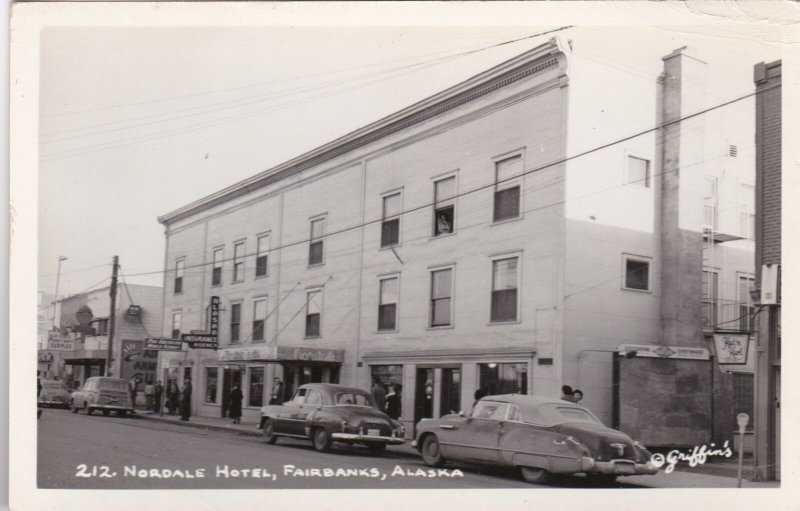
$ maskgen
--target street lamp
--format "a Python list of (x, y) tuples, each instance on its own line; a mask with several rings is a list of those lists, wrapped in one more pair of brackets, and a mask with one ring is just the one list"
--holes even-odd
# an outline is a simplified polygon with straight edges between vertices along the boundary
[(53, 317), (51, 330), (55, 330), (56, 315), (58, 307), (58, 299), (61, 265), (62, 261), (69, 259), (65, 256), (61, 256), (61, 254), (58, 258), (58, 265), (56, 282), (55, 289), (55, 294), (53, 303), (54, 307), (53, 312)]

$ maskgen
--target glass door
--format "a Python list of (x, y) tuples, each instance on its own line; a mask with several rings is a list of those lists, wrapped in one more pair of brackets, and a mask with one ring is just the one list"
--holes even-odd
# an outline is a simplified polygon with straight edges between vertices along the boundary
[(461, 368), (442, 368), (442, 380), (440, 406), (440, 416), (461, 412)]
[(415, 407), (414, 423), (416, 423), (425, 418), (433, 418), (433, 401), (434, 379), (434, 368), (417, 368)]
[(222, 418), (227, 418), (230, 405), (230, 401), (229, 397), (234, 385), (239, 385), (241, 390), (242, 376), (241, 368), (238, 367), (224, 368), (223, 380), (221, 415)]

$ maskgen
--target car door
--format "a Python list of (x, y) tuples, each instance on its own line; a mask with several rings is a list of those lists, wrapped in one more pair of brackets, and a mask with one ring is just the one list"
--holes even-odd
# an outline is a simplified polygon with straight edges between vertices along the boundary
[(299, 411), (300, 407), (305, 401), (307, 389), (300, 387), (294, 394), (291, 400), (280, 406), (278, 411), (275, 415), (274, 422), (274, 431), (279, 434), (300, 435), (304, 434), (302, 421), (299, 420)]
[(303, 434), (308, 436), (308, 433), (305, 429), (306, 423), (309, 415), (320, 409), (322, 404), (322, 400), (320, 392), (314, 389), (308, 389), (306, 393), (304, 402), (298, 406), (297, 414), (296, 416), (299, 421), (300, 431), (298, 434)]
[(475, 407), (469, 417), (442, 421), (438, 428), (444, 432), (439, 436), (443, 454), (447, 458), (481, 462), (497, 462), (499, 442), (501, 431), (505, 426), (505, 421), (509, 408), (508, 403), (495, 401), (481, 400)]

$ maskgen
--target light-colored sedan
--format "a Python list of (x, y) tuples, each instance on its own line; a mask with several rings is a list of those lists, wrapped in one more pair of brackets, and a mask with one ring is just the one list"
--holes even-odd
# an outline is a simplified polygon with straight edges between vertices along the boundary
[(42, 380), (41, 383), (42, 388), (38, 398), (38, 406), (43, 407), (58, 407), (69, 408), (70, 398), (70, 394), (63, 383), (61, 381), (53, 380)]
[(91, 415), (93, 411), (98, 410), (102, 411), (103, 415), (108, 415), (112, 410), (121, 416), (133, 411), (133, 407), (128, 390), (128, 384), (127, 380), (104, 377), (93, 377), (87, 379), (83, 387), (72, 394), (70, 406), (73, 413), (83, 410), (87, 415)]
[(418, 424), (416, 440), (413, 445), (420, 451), (426, 464), (439, 467), (447, 460), (521, 468), (524, 479), (533, 483), (544, 483), (551, 474), (573, 474), (582, 473), (598, 481), (611, 482), (621, 475), (655, 474), (659, 469), (650, 461), (651, 454), (642, 443), (633, 440), (623, 432), (605, 426), (585, 407), (567, 401), (515, 394), (483, 397), (468, 416), (457, 414), (447, 415), (438, 419), (424, 419)]

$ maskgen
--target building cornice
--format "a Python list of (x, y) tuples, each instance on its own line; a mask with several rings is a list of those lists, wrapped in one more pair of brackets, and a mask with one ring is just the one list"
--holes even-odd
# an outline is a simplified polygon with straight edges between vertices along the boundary
[(166, 227), (173, 223), (245, 195), (392, 134), (439, 115), (515, 82), (557, 65), (558, 61), (557, 54), (561, 52), (557, 39), (553, 38), (546, 43), (502, 63), (469, 79), (397, 112), (286, 162), (157, 218)]

